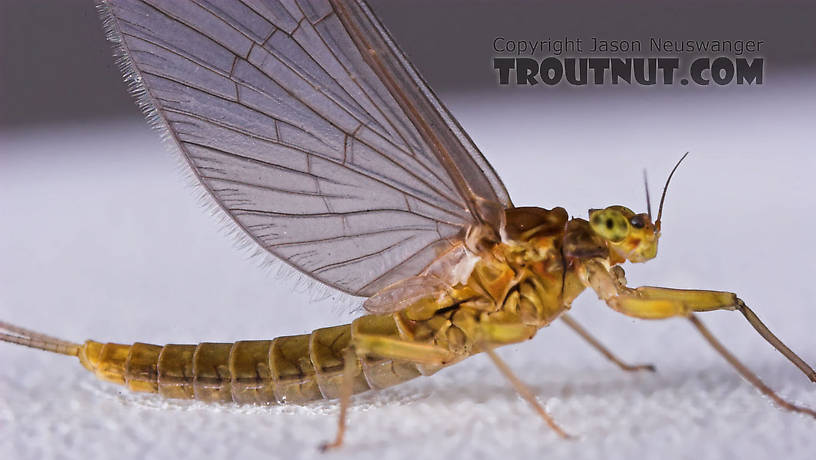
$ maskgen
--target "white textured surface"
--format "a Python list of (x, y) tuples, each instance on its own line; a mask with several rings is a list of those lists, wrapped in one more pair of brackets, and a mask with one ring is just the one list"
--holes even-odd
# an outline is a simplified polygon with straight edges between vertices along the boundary
[[(632, 98), (512, 99), (454, 99), (452, 108), (504, 179), (517, 205), (564, 206), (574, 214), (615, 203), (643, 209), (641, 168), (649, 168), (654, 194), (678, 155), (691, 149), (692, 155), (678, 173), (666, 203), (664, 236), (658, 260), (628, 269), (630, 283), (735, 290), (774, 330), (809, 362), (816, 363), (813, 263), (813, 179), (816, 174), (811, 118), (816, 111), (813, 84), (793, 83), (762, 88), (698, 90), (692, 98), (679, 91), (644, 92)], [(0, 135), (0, 318), (75, 341), (90, 337), (109, 341), (188, 342), (267, 338), (349, 321), (353, 316), (328, 302), (314, 303), (237, 250), (201, 208), (152, 133), (137, 121)], [(579, 435), (578, 441), (561, 441), (542, 424), (483, 357), (477, 357), (427, 378), (357, 398), (351, 413), (347, 447), (324, 458), (641, 458), (682, 459), (763, 458), (810, 459), (816, 447), (816, 421), (779, 410), (734, 373), (683, 320), (644, 322), (618, 316), (586, 293), (575, 304), (574, 315), (626, 360), (657, 363), (658, 375), (633, 375), (620, 372), (559, 324), (546, 328), (534, 341), (500, 351), (569, 432)], [(162, 401), (157, 396), (133, 396), (114, 386), (98, 382), (70, 359), (5, 345), (0, 348), (0, 458), (308, 458), (318, 456), (315, 446), (333, 436), (337, 406), (333, 402), (266, 408)], [(816, 408), (816, 388), (757, 335), (737, 313), (704, 314), (704, 318), (722, 340), (785, 397)]]

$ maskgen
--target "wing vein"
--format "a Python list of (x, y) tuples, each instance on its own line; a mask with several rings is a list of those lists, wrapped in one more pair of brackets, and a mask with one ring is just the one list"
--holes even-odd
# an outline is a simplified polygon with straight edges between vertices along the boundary
[(356, 233), (352, 235), (339, 235), (339, 236), (308, 240), (289, 242), (272, 245), (276, 247), (284, 247), (295, 246), (313, 243), (318, 243), (348, 240), (363, 236), (369, 236), (385, 234), (394, 232), (409, 231), (413, 231), (420, 232), (429, 231), (429, 229), (424, 227), (397, 227), (393, 228), (368, 232)]
[(512, 206), (500, 180), (464, 131), (422, 79), (363, 0), (113, 0), (100, 0), (108, 35), (123, 56), (126, 79), (151, 122), (163, 128), (214, 203), (250, 240), (306, 275), (352, 295), (368, 295), (403, 278), (418, 275), (451, 245), (461, 244), (469, 228), (480, 223), (495, 224), (493, 205)]
[(409, 240), (413, 239), (415, 236), (409, 236), (407, 237), (379, 250), (342, 261), (324, 265), (313, 269), (313, 272), (318, 273), (335, 268), (341, 267), (373, 257), (383, 253), (400, 245)]

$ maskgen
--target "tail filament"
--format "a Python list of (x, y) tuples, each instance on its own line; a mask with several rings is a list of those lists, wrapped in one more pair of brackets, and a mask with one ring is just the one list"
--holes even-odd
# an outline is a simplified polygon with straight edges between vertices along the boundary
[(28, 347), (55, 353), (71, 356), (78, 356), (82, 345), (50, 336), (0, 321), (0, 341), (12, 343)]

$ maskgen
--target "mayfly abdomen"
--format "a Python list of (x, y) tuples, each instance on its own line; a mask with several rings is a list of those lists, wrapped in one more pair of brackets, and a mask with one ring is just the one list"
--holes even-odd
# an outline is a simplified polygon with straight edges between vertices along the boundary
[[(209, 402), (228, 402), (265, 404), (276, 403), (303, 403), (319, 399), (339, 398), (344, 369), (344, 351), (350, 344), (353, 331), (385, 338), (399, 338), (399, 333), (392, 316), (370, 315), (358, 319), (353, 324), (318, 329), (309, 334), (281, 337), (271, 340), (240, 341), (233, 343), (201, 343), (197, 345), (183, 345), (173, 344), (162, 346), (140, 343), (129, 345), (87, 341), (80, 347), (79, 358), (82, 364), (100, 379), (127, 386), (132, 391), (158, 393), (163, 397), (179, 399), (193, 399)], [(421, 375), (415, 364), (370, 356), (358, 358), (352, 386), (354, 393), (392, 386)]]

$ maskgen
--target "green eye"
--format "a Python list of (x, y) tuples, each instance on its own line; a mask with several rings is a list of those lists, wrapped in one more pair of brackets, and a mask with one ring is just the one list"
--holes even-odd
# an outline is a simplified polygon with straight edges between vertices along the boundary
[(605, 209), (594, 212), (591, 217), (591, 225), (594, 231), (606, 239), (612, 242), (619, 242), (624, 240), (629, 232), (629, 224), (626, 218), (620, 211), (613, 209)]

